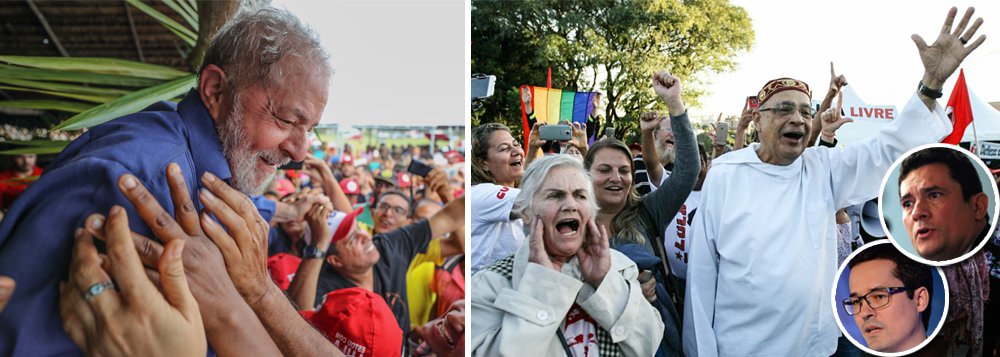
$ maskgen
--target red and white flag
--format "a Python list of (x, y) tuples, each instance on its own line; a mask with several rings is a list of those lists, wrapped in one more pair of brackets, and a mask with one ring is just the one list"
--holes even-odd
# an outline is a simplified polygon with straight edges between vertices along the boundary
[(967, 127), (973, 120), (973, 114), (969, 94), (964, 75), (964, 70), (960, 70), (960, 74), (948, 101), (946, 110), (953, 124), (953, 131), (941, 142), (949, 144), (958, 144), (961, 140)]

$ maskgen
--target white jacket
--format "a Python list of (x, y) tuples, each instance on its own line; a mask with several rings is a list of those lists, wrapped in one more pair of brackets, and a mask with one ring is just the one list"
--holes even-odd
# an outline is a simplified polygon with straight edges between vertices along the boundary
[(657, 311), (643, 296), (637, 279), (638, 270), (634, 263), (618, 251), (611, 250), (612, 257), (611, 268), (597, 290), (582, 281), (576, 257), (563, 265), (561, 273), (528, 261), (530, 245), (525, 243), (514, 255), (480, 271), (472, 278), (472, 356), (564, 356), (565, 352), (556, 334), (556, 329), (562, 329), (568, 312), (575, 302), (588, 313), (606, 334), (627, 356), (652, 356), (661, 340), (664, 327)]

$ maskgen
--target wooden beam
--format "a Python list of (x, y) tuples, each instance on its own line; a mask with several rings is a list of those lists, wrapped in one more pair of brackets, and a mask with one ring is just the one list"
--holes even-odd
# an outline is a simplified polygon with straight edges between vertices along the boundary
[(46, 19), (32, 0), (25, 0), (42, 25), (43, 27), (61, 55), (65, 57), (69, 57), (69, 55), (50, 26)]
[(126, 13), (129, 25), (131, 31), (135, 46), (140, 62), (145, 62), (143, 51), (141, 46), (139, 37), (136, 30), (131, 12), (131, 7), (126, 0), (121, 0)]
[(197, 8), (199, 19), (199, 32), (196, 44), (188, 56), (188, 61), (189, 67), (193, 72), (197, 73), (202, 63), (208, 46), (220, 27), (240, 9), (241, 0), (226, 1), (204, 0), (197, 0)]

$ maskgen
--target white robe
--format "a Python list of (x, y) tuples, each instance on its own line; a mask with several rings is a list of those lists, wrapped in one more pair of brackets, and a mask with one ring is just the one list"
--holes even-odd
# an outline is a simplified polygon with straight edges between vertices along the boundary
[(840, 148), (810, 147), (790, 165), (784, 166), (762, 163), (757, 154), (759, 143), (725, 155), (714, 161), (704, 185), (689, 255), (683, 336), (685, 353), (690, 356), (827, 356), (835, 352), (840, 333), (833, 316), (831, 291), (837, 266), (836, 210), (877, 197), (883, 176), (898, 157), (913, 147), (939, 141), (951, 131), (951, 125), (939, 105), (931, 113), (915, 93), (896, 120), (869, 140)]

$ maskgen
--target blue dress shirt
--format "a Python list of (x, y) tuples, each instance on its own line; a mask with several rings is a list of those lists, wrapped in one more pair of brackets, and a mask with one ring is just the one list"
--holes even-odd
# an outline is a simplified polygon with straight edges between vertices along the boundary
[[(41, 177), (16, 201), (0, 224), (0, 275), (7, 275), (16, 280), (17, 288), (5, 310), (0, 315), (0, 356), (19, 356), (78, 355), (82, 353), (63, 330), (59, 307), (58, 281), (67, 280), (74, 241), (73, 231), (84, 224), (85, 217), (93, 213), (107, 214), (113, 204), (120, 205), (126, 209), (131, 230), (148, 237), (153, 237), (150, 229), (117, 187), (117, 180), (123, 173), (130, 173), (138, 178), (165, 209), (172, 214), (174, 210), (165, 173), (167, 165), (172, 162), (179, 164), (196, 209), (203, 208), (196, 195), (201, 186), (199, 178), (207, 171), (227, 181), (232, 177), (213, 122), (196, 91), (192, 90), (179, 104), (159, 102), (138, 113), (128, 115), (94, 127), (67, 146)], [(275, 210), (275, 203), (256, 195), (254, 202), (265, 219), (269, 221)]]

